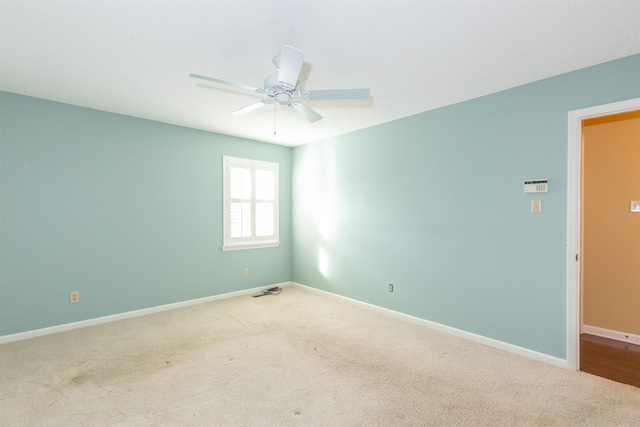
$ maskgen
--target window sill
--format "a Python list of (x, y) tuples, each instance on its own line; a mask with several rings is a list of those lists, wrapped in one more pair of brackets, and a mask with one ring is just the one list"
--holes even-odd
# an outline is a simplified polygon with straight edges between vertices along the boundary
[(280, 242), (254, 242), (252, 243), (245, 243), (237, 244), (222, 246), (222, 251), (233, 251), (237, 250), (256, 249), (275, 247), (279, 247)]

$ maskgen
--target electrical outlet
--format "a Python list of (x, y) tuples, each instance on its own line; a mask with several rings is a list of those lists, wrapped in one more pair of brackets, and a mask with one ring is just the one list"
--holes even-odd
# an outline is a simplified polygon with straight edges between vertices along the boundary
[(248, 268), (244, 268), (243, 270), (243, 274), (244, 276), (248, 276), (249, 274), (249, 270)]
[(79, 301), (79, 292), (77, 291), (72, 291), (74, 292), (70, 292), (70, 303), (78, 303)]
[(389, 284), (388, 287), (389, 292), (393, 292), (393, 288), (394, 286), (393, 284)]

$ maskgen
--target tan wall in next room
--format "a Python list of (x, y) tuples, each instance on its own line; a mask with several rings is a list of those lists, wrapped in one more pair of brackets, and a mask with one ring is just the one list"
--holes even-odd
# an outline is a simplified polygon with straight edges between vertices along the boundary
[(618, 115), (587, 120), (583, 121), (583, 195), (582, 210), (583, 226), (582, 249), (583, 323), (587, 325), (636, 335), (640, 335), (640, 213), (630, 213), (630, 200), (640, 200), (640, 110)]

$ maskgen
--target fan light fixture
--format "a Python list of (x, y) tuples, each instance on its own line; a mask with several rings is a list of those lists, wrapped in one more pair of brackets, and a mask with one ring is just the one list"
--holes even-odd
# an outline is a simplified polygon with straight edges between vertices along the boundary
[(267, 94), (269, 98), (234, 111), (230, 114), (244, 114), (275, 102), (288, 107), (310, 122), (315, 122), (323, 118), (318, 113), (298, 100), (312, 101), (317, 100), (346, 100), (367, 99), (371, 93), (368, 88), (353, 89), (309, 90), (302, 90), (298, 79), (304, 60), (305, 52), (291, 46), (283, 45), (281, 56), (273, 58), (272, 62), (279, 73), (267, 77), (264, 81), (264, 88), (259, 88), (215, 78), (191, 73), (190, 77), (214, 82), (252, 91), (259, 94)]

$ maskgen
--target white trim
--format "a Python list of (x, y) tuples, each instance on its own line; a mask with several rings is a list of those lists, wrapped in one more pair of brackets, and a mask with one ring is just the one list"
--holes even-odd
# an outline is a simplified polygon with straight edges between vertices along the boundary
[[(222, 251), (240, 250), (273, 247), (279, 247), (279, 163), (227, 156), (223, 156), (223, 240)], [(230, 191), (231, 178), (230, 171), (232, 167), (249, 169), (251, 176), (251, 193), (250, 198), (243, 197), (234, 201), (250, 204), (251, 233), (249, 237), (230, 237), (231, 222), (230, 215), (230, 206), (232, 201)], [(256, 236), (256, 204), (265, 201), (273, 203), (273, 234), (268, 236)], [(272, 173), (274, 178), (273, 199), (265, 200), (256, 199), (256, 173), (259, 169)]]
[(267, 285), (249, 289), (222, 294), (153, 307), (137, 310), (101, 317), (34, 330), (18, 333), (8, 335), (0, 336), (0, 344), (33, 338), (37, 337), (96, 325), (145, 315), (214, 301), (219, 300), (258, 293), (267, 288), (276, 286), (281, 287), (291, 286), (291, 282), (283, 282), (283, 283), (272, 285)]
[(568, 164), (567, 187), (567, 294), (567, 364), (570, 369), (579, 370), (579, 344), (581, 323), (580, 318), (580, 299), (581, 295), (580, 282), (580, 262), (576, 262), (576, 255), (580, 258), (580, 226), (581, 156), (582, 121), (586, 119), (632, 111), (640, 109), (640, 97), (627, 100), (568, 112)]
[(266, 242), (264, 243), (254, 243), (234, 244), (221, 247), (223, 251), (246, 250), (244, 249), (255, 249), (275, 247), (279, 247), (280, 242)]
[(427, 320), (402, 313), (353, 299), (293, 282), (292, 286), (297, 287), (326, 296), (348, 301), (353, 303), (391, 316), (406, 321), (465, 339), (522, 356), (558, 367), (567, 369), (567, 362), (562, 359), (542, 353), (483, 336)]
[(586, 325), (583, 325), (582, 328), (584, 333), (597, 336), (611, 339), (624, 342), (633, 344), (640, 345), (640, 335), (616, 331), (598, 327)]

